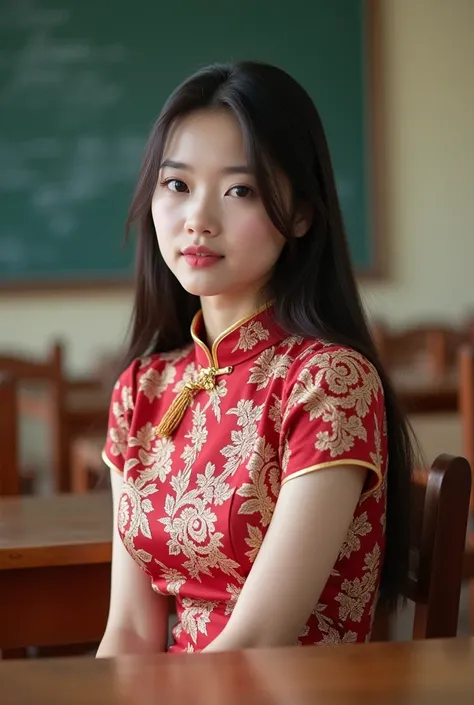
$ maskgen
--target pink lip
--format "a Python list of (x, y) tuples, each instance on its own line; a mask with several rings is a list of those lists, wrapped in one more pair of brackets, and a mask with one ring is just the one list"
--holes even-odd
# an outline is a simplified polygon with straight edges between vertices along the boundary
[(185, 249), (182, 253), (188, 265), (192, 268), (208, 268), (218, 263), (223, 257), (219, 254), (204, 246), (195, 247), (194, 245)]
[(188, 265), (193, 268), (205, 268), (210, 267), (218, 263), (223, 257), (218, 256), (185, 254), (184, 253), (184, 258)]
[(205, 246), (191, 246), (183, 250), (182, 254), (186, 256), (187, 255), (209, 256), (212, 257), (220, 257), (222, 256), (218, 253)]

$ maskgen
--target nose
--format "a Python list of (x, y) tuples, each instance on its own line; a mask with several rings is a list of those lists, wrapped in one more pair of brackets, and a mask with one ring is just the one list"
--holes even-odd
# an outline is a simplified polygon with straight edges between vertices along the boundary
[(220, 228), (218, 216), (209, 199), (204, 196), (200, 198), (196, 197), (188, 202), (188, 210), (186, 214), (185, 227), (186, 233), (190, 235), (204, 235), (211, 237), (218, 234)]

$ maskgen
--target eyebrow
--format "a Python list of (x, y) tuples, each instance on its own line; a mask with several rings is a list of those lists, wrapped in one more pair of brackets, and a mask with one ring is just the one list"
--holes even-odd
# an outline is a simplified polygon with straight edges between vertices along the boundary
[[(168, 159), (161, 162), (160, 169), (167, 168), (165, 167), (189, 171), (193, 173), (194, 169), (191, 166), (183, 162)], [(245, 165), (237, 165), (233, 166), (224, 167), (221, 171), (225, 174), (237, 174), (242, 173), (249, 174), (253, 173), (249, 166)]]

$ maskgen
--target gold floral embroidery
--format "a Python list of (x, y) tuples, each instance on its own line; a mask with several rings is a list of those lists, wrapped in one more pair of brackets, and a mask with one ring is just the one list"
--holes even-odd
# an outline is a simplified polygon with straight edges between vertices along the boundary
[(374, 367), (361, 355), (353, 350), (343, 349), (328, 353), (321, 353), (312, 358), (310, 364), (315, 363), (320, 367), (319, 373), (320, 379), (325, 378), (332, 393), (337, 395), (342, 394), (347, 394), (351, 396), (350, 408), (354, 407), (357, 415), (364, 418), (369, 411), (372, 397), (376, 398), (381, 390), (380, 380)]
[(366, 536), (371, 532), (372, 527), (368, 520), (367, 511), (354, 518), (351, 524), (345, 541), (340, 551), (339, 559), (345, 558), (349, 558), (352, 553), (359, 551), (361, 547), (360, 536)]
[(287, 437), (284, 443), (281, 461), (282, 470), (285, 474), (289, 467), (290, 458), (292, 454), (290, 446)]
[(282, 427), (282, 408), (281, 399), (277, 395), (273, 394), (273, 403), (269, 410), (269, 417), (274, 423), (274, 427), (275, 433), (280, 434)]
[(363, 503), (374, 500), (379, 504), (381, 500), (386, 504), (386, 491), (387, 475), (386, 471), (387, 461), (382, 459), (382, 464), (380, 467), (382, 475), (382, 478), (378, 486), (374, 491), (364, 495), (361, 500), (362, 504)]
[(176, 569), (167, 567), (157, 559), (155, 559), (155, 563), (162, 569), (160, 576), (166, 583), (167, 592), (172, 595), (177, 596), (181, 588), (186, 582), (186, 577)]
[(209, 393), (209, 401), (210, 405), (218, 423), (222, 422), (221, 421), (221, 401), (227, 394), (227, 384), (226, 380), (221, 380)]
[(215, 530), (216, 515), (212, 511), (198, 495), (200, 490), (188, 490), (191, 470), (178, 472), (176, 476), (172, 478), (171, 485), (177, 496), (167, 495), (165, 501), (166, 516), (159, 519), (170, 538), (167, 544), (170, 555), (184, 555), (186, 559), (181, 566), (189, 573), (191, 578), (201, 580), (200, 574), (211, 575), (211, 569), (216, 569), (227, 575), (231, 575), (240, 582), (244, 581), (238, 571), (239, 565), (221, 551), (223, 534)]
[(146, 423), (142, 428), (137, 431), (137, 437), (129, 437), (129, 447), (139, 447), (143, 449), (148, 452), (151, 450), (154, 441), (156, 437), (156, 434), (152, 423)]
[(195, 382), (198, 375), (198, 371), (194, 362), (190, 362), (186, 367), (181, 378), (175, 385), (173, 389), (173, 393), (178, 394), (185, 386), (189, 382)]
[(248, 383), (257, 385), (256, 389), (259, 391), (267, 387), (271, 380), (279, 378), (283, 379), (287, 376), (292, 360), (288, 355), (275, 354), (275, 348), (273, 347), (262, 352), (255, 362), (254, 366), (250, 368), (250, 375)]
[(317, 622), (318, 629), (322, 632), (326, 632), (330, 629), (333, 624), (333, 620), (324, 613), (327, 608), (327, 605), (320, 603), (318, 603), (312, 612), (312, 616), (316, 618)]
[(382, 436), (379, 425), (377, 414), (374, 413), (373, 417), (374, 419), (374, 434), (375, 452), (370, 453), (370, 458), (373, 463), (377, 468), (382, 469), (383, 460), (382, 453)]
[(115, 385), (115, 391), (120, 391), (120, 395), (119, 400), (112, 403), (112, 413), (117, 423), (117, 426), (111, 426), (109, 430), (109, 437), (112, 443), (110, 447), (111, 454), (116, 457), (120, 455), (125, 458), (128, 443), (129, 427), (129, 412), (134, 410), (134, 406), (131, 388), (125, 385), (121, 389), (120, 380)]
[(207, 466), (204, 477), (200, 477), (200, 484), (194, 489), (189, 489), (192, 467), (206, 437), (205, 415), (197, 404), (193, 412), (193, 427), (188, 435), (193, 441), (193, 446), (186, 446), (182, 456), (186, 462), (185, 469), (177, 472), (169, 482), (176, 496), (167, 495), (165, 499), (166, 516), (159, 519), (170, 538), (167, 544), (169, 553), (176, 556), (182, 554), (186, 559), (182, 565), (192, 578), (200, 580), (200, 574), (211, 575), (211, 569), (217, 569), (227, 575), (232, 575), (238, 582), (243, 582), (243, 578), (238, 572), (239, 565), (221, 551), (223, 534), (215, 530), (216, 514), (208, 507), (212, 490), (225, 497), (225, 478), (221, 477), (213, 482), (212, 474), (215, 470), (211, 464)]
[[(134, 405), (131, 388), (128, 386), (124, 385), (121, 390), (120, 398), (120, 402), (114, 402), (112, 406), (114, 415), (116, 419), (121, 418), (125, 416), (127, 411), (133, 411)], [(116, 385), (120, 386), (119, 381)]]
[(198, 474), (196, 486), (190, 490), (191, 473), (197, 458), (207, 438), (206, 415), (199, 403), (193, 410), (193, 425), (186, 437), (192, 442), (185, 447), (181, 456), (185, 463), (185, 469), (176, 472), (169, 482), (175, 496), (168, 494), (165, 499), (165, 516), (158, 519), (164, 526), (164, 530), (170, 537), (167, 544), (170, 555), (183, 555), (185, 559), (181, 566), (194, 579), (201, 580), (201, 574), (212, 575), (211, 570), (215, 569), (234, 578), (241, 583), (245, 580), (238, 571), (240, 565), (221, 551), (223, 534), (215, 529), (217, 517), (209, 505), (213, 502), (217, 505), (229, 499), (232, 492), (226, 481), (230, 473), (230, 469), (222, 471), (216, 476), (216, 469), (212, 463), (208, 463), (203, 474)]
[(110, 447), (110, 451), (113, 456), (120, 456), (125, 457), (126, 449), (127, 451), (129, 428), (128, 423), (122, 418), (120, 418), (116, 427), (111, 427), (109, 431), (109, 436), (112, 443)]
[(267, 475), (273, 470), (279, 473), (279, 467), (277, 462), (275, 450), (266, 442), (264, 438), (258, 438), (255, 449), (248, 464), (250, 483), (243, 483), (237, 491), (237, 495), (248, 499), (242, 505), (239, 510), (239, 514), (249, 514), (258, 513), (260, 516), (260, 522), (264, 528), (269, 525), (275, 506), (275, 500), (268, 495)]
[[(318, 603), (312, 613), (312, 617), (316, 618), (318, 631), (323, 634), (323, 638), (316, 643), (321, 644), (355, 643), (357, 640), (357, 633), (350, 631), (346, 632), (341, 635), (343, 625), (338, 623), (339, 630), (334, 625), (334, 621), (324, 613), (328, 606)], [(310, 632), (310, 624), (307, 623), (299, 636), (298, 645), (302, 645), (302, 640), (306, 638)]]
[(247, 524), (248, 535), (245, 539), (245, 543), (252, 549), (244, 554), (249, 558), (250, 564), (254, 562), (263, 542), (263, 534), (258, 526), (254, 526)]
[(145, 356), (141, 358), (139, 358), (139, 370), (142, 370), (150, 365), (153, 359), (151, 355), (147, 356)]
[(232, 352), (236, 352), (238, 350), (248, 351), (252, 349), (261, 341), (268, 340), (270, 334), (268, 330), (264, 328), (260, 321), (251, 321), (250, 323), (241, 327), (239, 333), (239, 341), (233, 349)]
[[(143, 549), (135, 549), (135, 540), (139, 534), (151, 540), (151, 533), (147, 515), (153, 508), (149, 496), (157, 491), (155, 483), (144, 486), (139, 477), (135, 482), (132, 478), (128, 477), (123, 484), (118, 513), (119, 521), (119, 529), (122, 533), (124, 546), (143, 569), (152, 559), (151, 554)], [(126, 462), (124, 471), (125, 475), (139, 460), (133, 459)], [(129, 517), (129, 524), (127, 529), (126, 521)]]
[(168, 386), (174, 382), (176, 375), (176, 369), (174, 365), (170, 364), (166, 364), (162, 372), (159, 372), (153, 368), (149, 368), (139, 379), (139, 391), (143, 393), (146, 398), (151, 402), (155, 399), (159, 399)]
[(297, 336), (290, 336), (281, 342), (281, 346), (287, 347), (291, 349), (296, 346), (298, 346), (302, 344), (304, 339), (300, 336), (295, 335)]
[(151, 423), (147, 423), (144, 427), (137, 432), (137, 436), (130, 438), (129, 443), (130, 447), (139, 446), (138, 458), (144, 469), (139, 470), (142, 483), (158, 480), (164, 482), (167, 475), (171, 472), (172, 466), (172, 457), (175, 447), (173, 440), (170, 438), (157, 438), (153, 431), (153, 427)]
[(227, 584), (226, 588), (226, 592), (230, 594), (230, 598), (226, 605), (225, 612), (225, 616), (230, 615), (234, 609), (241, 592), (242, 588), (241, 586), (236, 586), (232, 584)]
[(340, 632), (333, 628), (331, 628), (323, 637), (320, 641), (316, 642), (320, 645), (352, 644), (357, 642), (357, 632), (350, 631), (343, 633), (342, 638)]
[(175, 635), (179, 637), (183, 630), (192, 640), (196, 645), (199, 632), (207, 637), (207, 626), (210, 622), (210, 616), (218, 603), (216, 602), (201, 600), (193, 600), (189, 598), (184, 598), (182, 603), (184, 608), (181, 617), (180, 623), (175, 627), (174, 631)]
[[(364, 367), (364, 358), (354, 351), (346, 350), (337, 350), (333, 352), (325, 352), (314, 355), (299, 374), (287, 404), (287, 414), (295, 405), (300, 405), (309, 415), (309, 420), (320, 419), (331, 426), (331, 432), (326, 430), (318, 432), (315, 448), (320, 451), (329, 451), (332, 458), (339, 456), (353, 447), (355, 438), (367, 441), (367, 431), (361, 420), (368, 414), (372, 397), (377, 395), (380, 390), (379, 378), (370, 364), (366, 362), (367, 372)], [(329, 394), (322, 385), (323, 380), (328, 388)], [(355, 411), (352, 415), (346, 414), (350, 410)]]
[(364, 613), (365, 606), (373, 598), (377, 585), (381, 552), (380, 547), (376, 544), (372, 552), (367, 553), (364, 561), (365, 565), (364, 570), (366, 571), (362, 578), (356, 578), (352, 581), (348, 580), (344, 580), (341, 586), (342, 593), (337, 594), (336, 601), (340, 603), (339, 613), (339, 617), (343, 622), (349, 619), (354, 622), (360, 622)]
[(231, 432), (232, 445), (225, 446), (221, 451), (221, 454), (228, 459), (224, 467), (226, 473), (233, 474), (236, 470), (251, 454), (257, 440), (258, 430), (257, 423), (262, 418), (264, 406), (256, 406), (252, 400), (240, 400), (236, 407), (228, 410), (227, 415), (235, 414), (237, 417), (237, 425), (241, 427), (241, 431), (235, 430)]
[(197, 474), (196, 483), (202, 495), (204, 502), (208, 503), (212, 503), (216, 506), (222, 505), (232, 496), (233, 490), (221, 475), (215, 475), (216, 470), (215, 465), (211, 463), (207, 463), (204, 474)]
[(208, 432), (206, 422), (206, 417), (205, 410), (202, 409), (199, 402), (192, 411), (193, 423), (191, 431), (187, 432), (185, 437), (191, 441), (191, 444), (186, 445), (181, 456), (181, 457), (185, 462), (187, 468), (194, 464), (199, 453), (202, 449), (208, 438)]
[[(310, 629), (309, 624), (306, 624), (303, 628), (299, 636), (300, 639), (307, 637), (310, 631)], [(302, 645), (301, 642), (298, 642), (299, 645)]]
[(121, 533), (124, 533), (130, 518), (129, 507), (128, 503), (125, 501), (120, 501), (118, 511), (118, 528)]

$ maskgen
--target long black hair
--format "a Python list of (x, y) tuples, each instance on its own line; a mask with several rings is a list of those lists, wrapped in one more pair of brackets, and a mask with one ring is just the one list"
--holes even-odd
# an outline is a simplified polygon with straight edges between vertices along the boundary
[[(413, 456), (409, 428), (378, 356), (364, 313), (351, 264), (330, 155), (321, 119), (310, 97), (298, 83), (281, 69), (262, 63), (242, 62), (229, 65), (212, 65), (191, 76), (171, 94), (154, 126), (146, 147), (141, 171), (127, 221), (127, 233), (133, 225), (138, 229), (136, 291), (126, 363), (149, 352), (164, 352), (190, 343), (190, 322), (200, 306), (199, 298), (186, 292), (162, 259), (158, 245), (151, 212), (151, 203), (168, 134), (175, 120), (198, 109), (226, 108), (233, 113), (241, 128), (250, 165), (255, 175), (259, 194), (271, 220), (287, 241), (262, 298), (274, 300), (274, 316), (281, 327), (291, 334), (349, 346), (364, 355), (377, 369), (384, 387), (388, 440), (386, 551), (379, 598), (388, 607), (395, 606), (406, 579), (409, 553), (409, 501)], [(306, 236), (294, 237), (295, 217), (301, 205), (312, 210), (312, 223)], [(275, 175), (278, 171), (285, 174), (292, 188), (291, 208), (282, 196)]]

